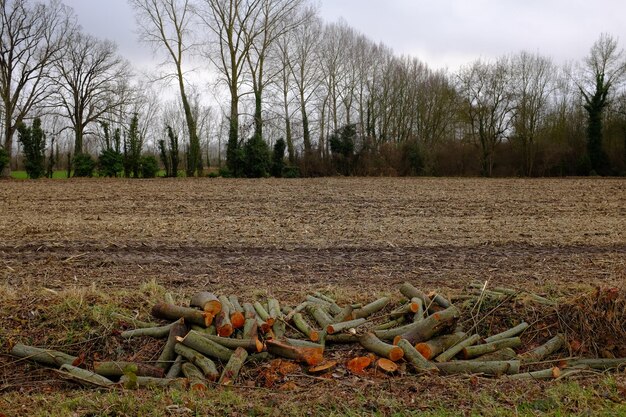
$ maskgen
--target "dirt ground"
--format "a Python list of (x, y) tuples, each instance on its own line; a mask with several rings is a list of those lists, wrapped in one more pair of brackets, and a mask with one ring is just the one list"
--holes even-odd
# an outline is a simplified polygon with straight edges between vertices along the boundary
[[(220, 179), (130, 180), (0, 181), (0, 282), (3, 295), (11, 294), (12, 302), (23, 307), (25, 312), (12, 314), (5, 304), (0, 349), (19, 338), (36, 340), (42, 336), (16, 316), (25, 315), (42, 300), (42, 291), (56, 292), (87, 287), (105, 292), (136, 290), (151, 282), (181, 296), (206, 288), (247, 297), (270, 294), (285, 302), (297, 303), (311, 290), (320, 290), (336, 296), (340, 302), (368, 300), (385, 293), (398, 297), (397, 286), (407, 280), (424, 289), (460, 293), (469, 282), (485, 282), (533, 290), (549, 296), (560, 297), (574, 294), (582, 287), (626, 285), (626, 180), (620, 179), (373, 179), (231, 180)], [(0, 365), (0, 381), (12, 387), (11, 376), (24, 371), (5, 357)], [(149, 305), (132, 305), (126, 306), (146, 310)]]

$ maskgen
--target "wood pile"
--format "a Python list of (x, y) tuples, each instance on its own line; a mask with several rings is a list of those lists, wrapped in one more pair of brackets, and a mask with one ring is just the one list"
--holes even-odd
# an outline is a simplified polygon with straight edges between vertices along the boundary
[[(304, 367), (310, 374), (321, 375), (332, 373), (338, 365), (357, 375), (363, 374), (368, 366), (386, 374), (403, 373), (448, 375), (457, 374), (507, 375), (510, 379), (557, 379), (589, 370), (604, 370), (623, 367), (626, 363), (625, 358), (545, 360), (558, 352), (569, 351), (568, 341), (561, 332), (538, 347), (522, 352), (524, 334), (531, 326), (524, 321), (499, 334), (481, 335), (461, 324), (462, 309), (443, 295), (436, 293), (425, 294), (408, 282), (398, 288), (406, 300), (391, 309), (391, 297), (383, 297), (365, 305), (355, 304), (338, 305), (335, 300), (319, 292), (309, 295), (297, 306), (283, 306), (273, 297), (264, 301), (242, 302), (235, 296), (217, 295), (206, 291), (195, 294), (187, 306), (176, 305), (170, 294), (152, 307), (151, 315), (166, 323), (149, 323), (119, 315), (113, 317), (134, 327), (118, 334), (125, 339), (146, 338), (166, 339), (157, 361), (150, 363), (119, 361), (96, 361), (87, 369), (84, 356), (77, 357), (61, 352), (19, 344), (12, 346), (11, 355), (57, 369), (66, 377), (86, 385), (101, 387), (189, 387), (193, 390), (207, 390), (210, 384), (235, 385), (242, 370), (247, 363), (257, 364), (279, 359)], [(510, 297), (519, 295), (511, 290), (501, 288), (487, 291), (486, 286), (472, 285), (474, 301), (487, 297)], [(327, 354), (337, 345), (354, 347), (340, 360), (331, 360)], [(533, 294), (526, 294), (527, 299), (546, 305), (554, 305), (553, 301)]]

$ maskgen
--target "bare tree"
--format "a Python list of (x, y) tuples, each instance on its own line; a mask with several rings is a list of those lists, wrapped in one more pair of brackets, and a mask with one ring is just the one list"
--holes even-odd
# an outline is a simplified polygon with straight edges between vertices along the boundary
[(186, 90), (186, 84), (183, 67), (183, 61), (194, 47), (192, 39), (193, 35), (192, 30), (194, 8), (190, 0), (128, 0), (135, 10), (141, 37), (146, 42), (152, 45), (156, 50), (165, 49), (167, 57), (166, 61), (173, 65), (173, 72), (167, 74), (166, 78), (173, 77), (177, 82), (186, 122), (190, 147), (190, 165), (187, 170), (196, 175), (201, 156), (199, 137), (197, 133), (197, 125)]
[(535, 160), (537, 152), (537, 145), (536, 141), (539, 130), (543, 124), (550, 102), (550, 98), (556, 86), (554, 76), (556, 69), (550, 59), (525, 52), (521, 53), (512, 58), (512, 70), (515, 114), (513, 121), (514, 133), (513, 139), (520, 144), (523, 158), (523, 175), (533, 176)]
[[(50, 78), (48, 77), (51, 63), (58, 59), (69, 35), (74, 29), (75, 25), (70, 11), (57, 0), (46, 3), (35, 3), (29, 0), (0, 0), (0, 98), (4, 107), (3, 134), (3, 145), (11, 157), (13, 149), (13, 137), (18, 127), (34, 107), (42, 103), (50, 93)], [(10, 176), (10, 163), (0, 175)]]
[(610, 102), (610, 93), (623, 81), (626, 74), (626, 62), (624, 51), (619, 49), (617, 39), (607, 34), (602, 34), (592, 47), (590, 53), (585, 59), (578, 85), (584, 100), (584, 107), (588, 115), (587, 138), (587, 148), (592, 170), (599, 174), (608, 174), (610, 170), (608, 158), (603, 148), (603, 118), (604, 111)]
[(249, 33), (249, 28), (254, 26), (260, 10), (263, 0), (201, 0), (204, 6), (199, 14), (203, 22), (213, 35), (211, 44), (215, 46), (214, 50), (209, 50), (206, 55), (218, 70), (229, 91), (230, 97), (229, 126), (229, 137), (227, 147), (227, 167), (238, 176), (240, 167), (238, 166), (239, 134), (239, 101), (241, 97), (240, 87), (244, 76), (246, 60), (253, 40)]
[(511, 126), (513, 106), (513, 95), (511, 85), (509, 58), (503, 57), (492, 63), (488, 63), (478, 60), (461, 71), (459, 75), (459, 89), (464, 100), (463, 111), (470, 126), (472, 135), (477, 141), (481, 149), (481, 173), (485, 176), (493, 176), (494, 158), (497, 145), (508, 135)]
[(83, 152), (83, 146), (85, 131), (88, 126), (97, 121), (104, 115), (113, 111), (130, 99), (126, 93), (130, 76), (129, 63), (119, 56), (115, 44), (109, 41), (102, 41), (81, 32), (76, 32), (71, 38), (62, 58), (55, 62), (55, 71), (58, 76), (56, 84), (58, 88), (53, 103), (58, 104), (70, 121), (75, 134), (74, 153), (79, 154)]

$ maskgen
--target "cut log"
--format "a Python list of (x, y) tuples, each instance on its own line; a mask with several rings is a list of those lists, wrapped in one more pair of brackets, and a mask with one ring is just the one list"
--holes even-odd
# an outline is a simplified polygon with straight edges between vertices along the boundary
[(240, 304), (238, 298), (233, 295), (228, 297), (230, 312), (230, 317), (232, 325), (236, 329), (242, 329), (245, 324), (245, 316), (243, 308)]
[(57, 368), (62, 365), (76, 365), (80, 358), (69, 355), (62, 352), (29, 346), (17, 343), (11, 350), (11, 355), (21, 358), (32, 360), (40, 364)]
[(60, 368), (60, 372), (64, 374), (68, 377), (77, 382), (83, 385), (92, 386), (96, 386), (98, 387), (109, 388), (116, 384), (109, 379), (105, 377), (84, 369), (79, 368), (70, 364), (63, 364)]
[(173, 388), (179, 390), (185, 390), (187, 386), (187, 381), (183, 378), (164, 378), (142, 377), (132, 377), (125, 375), (120, 378), (119, 383), (126, 389), (151, 388)]
[(94, 362), (94, 372), (99, 375), (109, 378), (117, 378), (127, 373), (131, 373), (137, 376), (146, 376), (162, 378), (166, 375), (163, 369), (158, 367), (146, 364), (124, 361), (108, 361), (106, 362)]
[(276, 356), (294, 360), (305, 363), (311, 366), (315, 366), (321, 364), (323, 361), (323, 353), (324, 349), (322, 345), (317, 345), (317, 347), (299, 346), (295, 346), (290, 343), (276, 340), (268, 340), (266, 343), (268, 352)]
[(185, 362), (182, 366), (182, 370), (183, 374), (187, 377), (191, 390), (196, 391), (205, 391), (208, 389), (206, 384), (205, 379), (200, 369), (199, 370), (196, 366), (189, 362)]
[[(225, 323), (231, 327), (227, 329), (222, 329), (222, 333), (227, 333), (232, 330), (242, 328), (245, 323), (245, 318), (242, 311), (236, 311), (234, 307), (228, 298), (228, 297), (222, 295), (218, 297), (219, 302), (220, 300), (222, 311), (216, 317), (216, 321), (219, 321), (224, 324)], [(216, 322), (216, 326), (218, 329), (218, 334), (225, 337), (229, 337), (232, 333), (228, 334), (220, 334), (220, 326)], [(228, 320), (223, 322), (223, 315), (228, 316)]]
[(413, 317), (413, 321), (416, 322), (423, 320), (425, 315), (425, 311), (426, 307), (424, 306), (424, 302), (418, 297), (414, 297), (411, 301), (412, 303), (416, 303), (418, 305), (418, 309), (415, 313)]
[(420, 352), (425, 359), (430, 360), (434, 358), (443, 352), (456, 344), (466, 338), (466, 334), (462, 332), (458, 332), (453, 334), (440, 336), (432, 339), (428, 341), (419, 343), (414, 346)]
[(349, 371), (356, 375), (360, 375), (364, 374), (364, 370), (371, 365), (372, 358), (368, 356), (366, 357), (357, 357), (352, 359), (347, 362), (346, 367)]
[(406, 317), (402, 316), (394, 320), (383, 323), (373, 327), (372, 329), (375, 330), (385, 330), (390, 329), (403, 324), (406, 322)]
[(519, 358), (516, 352), (511, 348), (504, 348), (491, 353), (479, 356), (472, 360), (483, 362), (488, 361), (497, 361), (518, 360)]
[(322, 306), (326, 309), (327, 309), (330, 314), (335, 315), (340, 314), (342, 310), (338, 305), (333, 302), (332, 303), (320, 298), (308, 295), (306, 299), (309, 303), (316, 304)]
[(416, 288), (411, 284), (406, 282), (402, 284), (399, 290), (406, 298), (410, 300), (416, 297), (422, 300), (424, 306), (428, 307), (431, 303), (430, 298), (425, 294)]
[(332, 317), (327, 314), (319, 305), (314, 304), (310, 304), (307, 310), (311, 316), (312, 316), (322, 329), (327, 328), (333, 321)]
[(396, 319), (405, 315), (410, 314), (415, 314), (419, 311), (420, 304), (411, 301), (402, 305), (394, 310), (390, 313), (390, 317)]
[(129, 330), (127, 330), (121, 333), (121, 337), (127, 339), (138, 337), (150, 337), (158, 339), (166, 338), (169, 334), (170, 330), (174, 323), (168, 325), (156, 327), (140, 328)]
[(318, 331), (313, 329), (306, 321), (301, 313), (296, 313), (293, 317), (292, 321), (296, 328), (308, 338), (312, 341), (317, 343), (320, 339), (320, 335)]
[(313, 293), (314, 296), (325, 301), (329, 303), (336, 303), (336, 300), (321, 293), (321, 292), (318, 291)]
[(145, 328), (158, 327), (161, 325), (154, 323), (146, 322), (127, 316), (115, 312), (111, 313), (111, 317), (116, 319), (120, 322), (123, 322), (129, 324), (135, 328)]
[[(185, 337), (188, 332), (186, 325), (184, 323), (184, 319), (182, 319), (177, 322), (173, 324), (170, 330), (167, 341), (158, 359), (157, 366), (163, 370), (167, 371), (172, 364), (176, 357), (175, 346), (177, 343), (177, 337)], [(151, 375), (141, 375), (144, 376), (153, 376)]]
[(434, 292), (428, 295), (432, 302), (436, 304), (445, 309), (451, 307), (452, 305), (448, 299), (444, 297), (441, 294)]
[(245, 349), (241, 348), (237, 348), (224, 368), (219, 380), (219, 384), (224, 385), (233, 385), (238, 377), (240, 371), (247, 359), (248, 353)]
[(454, 326), (460, 316), (460, 312), (455, 306), (449, 308), (429, 316), (423, 320), (395, 329), (380, 331), (376, 331), (377, 336), (383, 339), (394, 339), (394, 345), (401, 338), (407, 339), (410, 343), (414, 344), (429, 340), (436, 335)]
[(231, 316), (230, 303), (225, 296), (220, 296), (219, 300), (221, 304), (221, 310), (215, 318), (215, 323), (218, 335), (224, 337), (230, 337), (234, 331), (234, 327), (231, 321)]
[(210, 326), (205, 328), (201, 326), (193, 325), (190, 326), (190, 330), (194, 330), (200, 333), (210, 335), (217, 335), (217, 328), (216, 330), (214, 323)]
[(202, 336), (206, 338), (221, 345), (230, 349), (235, 349), (241, 347), (245, 349), (250, 352), (261, 352), (263, 349), (263, 343), (257, 339), (246, 339), (226, 338), (218, 336), (204, 335)]
[(306, 301), (300, 304), (293, 309), (290, 309), (285, 317), (285, 321), (287, 322), (291, 322), (294, 315), (299, 313), (305, 310), (309, 303)]
[(308, 370), (309, 373), (317, 373), (317, 374), (331, 371), (332, 370), (337, 366), (337, 362), (335, 361), (325, 361), (319, 365), (311, 367)]
[(332, 324), (327, 326), (327, 333), (330, 335), (341, 332), (347, 330), (356, 328), (368, 322), (365, 318), (358, 319)]
[(508, 330), (498, 334), (489, 337), (485, 339), (485, 343), (488, 343), (508, 338), (514, 337), (519, 335), (529, 327), (528, 323), (523, 322), (518, 325)]
[(399, 367), (396, 363), (388, 359), (384, 358), (379, 358), (376, 362), (376, 368), (383, 371), (384, 372), (390, 374), (394, 373), (398, 371)]
[(211, 325), (213, 321), (213, 314), (197, 310), (193, 308), (182, 307), (170, 304), (162, 303), (157, 303), (152, 309), (152, 315), (157, 318), (172, 320), (178, 320), (183, 318), (187, 324), (195, 324), (200, 326), (207, 327)]
[(254, 307), (251, 303), (244, 303), (242, 306), (244, 313), (244, 317), (247, 319), (255, 318), (257, 317), (257, 313)]
[(353, 314), (354, 319), (362, 318), (366, 318), (372, 315), (385, 308), (386, 306), (391, 300), (389, 297), (384, 297), (366, 305), (361, 308), (354, 311)]
[(439, 373), (438, 368), (433, 364), (424, 358), (415, 348), (410, 342), (405, 339), (401, 339), (397, 346), (403, 350), (405, 359), (416, 371), (420, 373), (424, 372), (435, 373)]
[(367, 350), (380, 356), (391, 360), (395, 362), (401, 359), (404, 355), (403, 349), (400, 348), (400, 347), (388, 344), (379, 339), (374, 333), (369, 332), (359, 337), (359, 343)]
[(200, 353), (178, 342), (175, 349), (177, 353), (182, 356), (201, 370), (205, 378), (211, 381), (216, 381), (219, 377), (219, 373), (217, 370), (216, 364), (210, 359), (206, 357)]
[(183, 338), (178, 338), (178, 341), (187, 346), (205, 355), (206, 356), (224, 361), (228, 361), (233, 353), (233, 351), (213, 341), (208, 339), (203, 335), (192, 330)]
[(272, 328), (274, 334), (274, 338), (280, 339), (284, 336), (286, 329), (286, 325), (283, 319), (283, 314), (282, 314), (278, 300), (274, 298), (270, 298), (268, 301), (269, 315), (274, 321)]
[(558, 351), (564, 346), (566, 342), (564, 334), (557, 334), (556, 336), (549, 340), (544, 344), (530, 351), (524, 353), (520, 355), (520, 359), (524, 362), (522, 363), (537, 362), (542, 360), (551, 354)]
[(258, 326), (256, 318), (248, 318), (245, 322), (242, 337), (244, 339), (254, 340), (255, 342), (259, 340), (258, 335)]
[(471, 346), (480, 341), (480, 335), (474, 334), (468, 338), (457, 343), (449, 348), (434, 359), (435, 361), (440, 363), (449, 361), (453, 358), (463, 350), (463, 348)]
[(480, 345), (470, 346), (463, 348), (462, 354), (465, 359), (468, 359), (487, 354), (495, 352), (501, 349), (508, 348), (513, 348), (521, 346), (522, 343), (520, 337), (514, 337), (512, 338), (504, 339), (489, 343)]
[(333, 318), (333, 322), (336, 323), (352, 320), (353, 319), (353, 315), (354, 309), (351, 305), (348, 305), (342, 309), (339, 314), (334, 315)]
[(270, 316), (268, 312), (263, 305), (259, 302), (255, 302), (254, 307), (257, 313), (261, 320), (265, 321), (270, 327), (274, 325), (274, 321)]
[(488, 362), (468, 361), (454, 361), (442, 363), (437, 363), (436, 366), (443, 375), (462, 374), (482, 374), (489, 375), (518, 374), (519, 372), (521, 362), (518, 360), (514, 360), (510, 361), (492, 361)]
[(222, 305), (218, 298), (215, 294), (209, 292), (204, 291), (195, 294), (191, 299), (190, 306), (193, 307), (197, 307), (206, 312), (211, 314), (211, 315), (215, 316), (222, 310)]
[(176, 378), (181, 374), (182, 370), (182, 365), (184, 361), (184, 358), (180, 355), (178, 355), (175, 360), (170, 367), (165, 376), (165, 378), (172, 379)]
[(613, 359), (578, 359), (565, 361), (568, 367), (580, 367), (585, 366), (597, 370), (605, 370), (622, 368), (626, 367), (626, 358), (617, 358)]
[(530, 372), (517, 374), (509, 376), (509, 379), (519, 380), (520, 379), (530, 379), (534, 380), (555, 379), (561, 376), (561, 370), (557, 366), (552, 368)]

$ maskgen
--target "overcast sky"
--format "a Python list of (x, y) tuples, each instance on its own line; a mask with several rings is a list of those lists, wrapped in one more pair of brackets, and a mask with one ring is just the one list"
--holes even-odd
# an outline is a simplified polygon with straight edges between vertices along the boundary
[[(434, 68), (448, 68), (452, 70), (479, 57), (490, 58), (525, 50), (551, 56), (559, 63), (582, 59), (601, 32), (607, 32), (619, 38), (622, 48), (626, 43), (626, 2), (622, 0), (320, 0), (322, 18), (330, 22), (342, 18), (350, 25), (375, 41), (382, 41), (398, 53), (416, 56)], [(134, 32), (134, 17), (126, 0), (64, 0), (74, 8), (84, 29), (97, 36), (115, 41), (125, 57), (142, 66), (151, 61), (151, 52), (139, 43)]]

